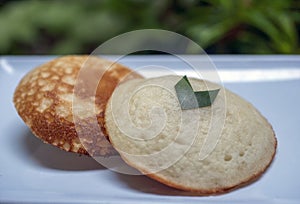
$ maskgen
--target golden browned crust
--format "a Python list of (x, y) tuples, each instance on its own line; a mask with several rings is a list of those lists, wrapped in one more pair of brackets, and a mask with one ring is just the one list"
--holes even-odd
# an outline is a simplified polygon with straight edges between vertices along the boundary
[[(141, 78), (141, 76), (135, 73), (132, 74), (130, 69), (119, 64), (115, 64), (111, 69), (105, 70), (101, 65), (109, 62), (108, 61), (97, 57), (91, 57), (87, 56), (67, 56), (58, 58), (44, 64), (34, 69), (25, 76), (20, 82), (15, 91), (13, 99), (14, 104), (17, 111), (20, 116), (36, 136), (46, 142), (67, 151), (83, 154), (104, 155), (117, 154), (107, 141), (107, 135), (104, 129), (104, 109), (107, 101), (115, 88), (126, 76), (130, 74), (129, 78)], [(90, 128), (89, 123), (92, 118), (84, 118), (79, 124), (79, 128), (85, 132), (84, 140), (80, 140), (75, 129), (75, 125), (73, 120), (72, 107), (72, 97), (77, 76), (82, 66), (87, 60), (91, 63), (98, 64), (96, 69), (105, 71), (100, 84), (98, 85), (95, 97), (95, 101), (98, 111), (96, 116), (101, 128), (102, 132), (96, 132)], [(98, 81), (95, 76), (87, 76), (91, 83), (85, 83), (92, 86), (94, 81)], [(85, 96), (83, 93), (82, 97), (87, 98), (94, 95), (85, 89)]]

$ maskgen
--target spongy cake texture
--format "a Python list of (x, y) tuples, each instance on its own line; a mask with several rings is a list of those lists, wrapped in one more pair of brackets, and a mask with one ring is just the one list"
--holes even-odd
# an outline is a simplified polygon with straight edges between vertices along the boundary
[[(67, 151), (83, 154), (104, 155), (114, 154), (116, 152), (107, 141), (107, 136), (103, 127), (103, 123), (104, 109), (107, 101), (118, 83), (124, 79), (139, 78), (142, 76), (134, 73), (127, 77), (131, 70), (121, 65), (116, 63), (108, 70), (105, 65), (112, 63), (102, 58), (87, 56), (64, 56), (43, 64), (29, 72), (20, 82), (15, 91), (13, 100), (17, 111), (20, 116), (29, 127), (35, 135), (44, 141)], [(91, 66), (90, 71), (82, 83), (84, 88), (80, 96), (81, 103), (74, 108), (85, 110), (90, 107), (95, 107), (90, 102), (92, 97), (96, 105), (96, 115), (98, 122), (102, 129), (100, 133), (92, 132), (88, 126), (88, 122), (91, 116), (87, 115), (83, 115), (81, 119), (86, 122), (79, 128), (89, 133), (84, 139), (80, 140), (75, 129), (72, 110), (72, 104), (74, 88), (78, 74), (84, 63), (89, 63), (84, 66)], [(104, 73), (100, 84), (95, 92), (90, 91), (89, 87), (93, 86), (97, 87), (99, 73)]]
[[(271, 126), (261, 114), (249, 103), (240, 97), (226, 89), (210, 82), (197, 79), (190, 79), (193, 88), (198, 91), (210, 89), (220, 88), (220, 91), (212, 106), (188, 110), (181, 110), (176, 94), (174, 86), (182, 78), (179, 76), (164, 76), (159, 78), (143, 79), (129, 81), (117, 87), (109, 101), (105, 113), (105, 124), (111, 143), (126, 162), (148, 176), (167, 185), (180, 189), (195, 192), (201, 195), (207, 195), (223, 193), (256, 180), (269, 166), (276, 152), (276, 139)], [(206, 157), (200, 158), (200, 152), (211, 137), (210, 145), (215, 145)], [(220, 128), (220, 132), (214, 130)]]

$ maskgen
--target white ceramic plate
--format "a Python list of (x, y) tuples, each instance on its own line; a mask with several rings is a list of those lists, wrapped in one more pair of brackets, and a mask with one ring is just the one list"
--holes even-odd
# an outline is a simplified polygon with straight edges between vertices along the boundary
[[(21, 202), (36, 203), (50, 202), (55, 203), (188, 203), (197, 203), (201, 202), (210, 203), (252, 203), (256, 202), (265, 203), (300, 203), (300, 122), (300, 56), (216, 56), (212, 57), (218, 68), (226, 87), (245, 98), (256, 106), (274, 127), (278, 141), (278, 150), (275, 160), (272, 165), (263, 177), (253, 184), (224, 195), (209, 197), (186, 196), (182, 193), (154, 181), (144, 176), (131, 176), (119, 174), (106, 169), (90, 158), (62, 151), (55, 147), (43, 143), (31, 134), (26, 126), (16, 113), (12, 101), (13, 92), (20, 79), (32, 68), (52, 58), (52, 56), (34, 56), (30, 57), (0, 57), (0, 203), (17, 203)], [(165, 56), (137, 56), (126, 58), (123, 63), (133, 68), (145, 65), (156, 64), (169, 67), (179, 73), (185, 73), (184, 66), (173, 59)], [(165, 73), (159, 73), (154, 70), (144, 74), (159, 75)], [(194, 60), (201, 60), (201, 58), (190, 57)]]

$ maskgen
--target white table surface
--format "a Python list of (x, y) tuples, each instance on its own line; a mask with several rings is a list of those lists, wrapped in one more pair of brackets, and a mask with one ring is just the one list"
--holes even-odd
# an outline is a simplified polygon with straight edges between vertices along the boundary
[[(90, 158), (85, 156), (80, 156), (62, 151), (57, 148), (44, 144), (32, 135), (26, 126), (16, 113), (12, 101), (13, 92), (20, 79), (32, 68), (55, 57), (53, 56), (6, 56), (0, 57), (0, 203), (17, 203), (21, 202), (34, 203), (177, 203), (217, 203), (252, 203), (256, 202), (265, 203), (300, 203), (300, 67), (300, 56), (282, 56), (278, 55), (264, 56), (245, 56), (220, 55), (211, 57), (216, 65), (225, 86), (254, 104), (273, 126), (278, 140), (278, 150), (275, 160), (272, 165), (263, 177), (253, 184), (227, 194), (209, 197), (185, 196), (144, 176), (131, 176), (119, 174), (106, 169)], [(137, 68), (144, 65), (155, 64), (168, 67), (179, 73), (184, 73), (184, 66), (179, 62), (167, 56), (132, 56), (125, 59), (122, 63), (132, 68)], [(145, 73), (150, 76), (164, 74), (152, 71)], [(201, 61), (201, 58), (190, 56), (192, 60)]]

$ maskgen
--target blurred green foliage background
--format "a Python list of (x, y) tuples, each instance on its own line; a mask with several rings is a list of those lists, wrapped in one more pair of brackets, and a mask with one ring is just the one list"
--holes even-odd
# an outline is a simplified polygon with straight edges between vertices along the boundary
[(5, 1), (1, 0), (0, 5), (0, 54), (69, 54), (90, 53), (104, 41), (122, 33), (138, 29), (150, 28), (165, 29), (183, 34), (201, 45), (208, 53), (215, 54), (299, 54), (300, 10), (300, 0), (173, 0), (69, 0), (31, 0)]

